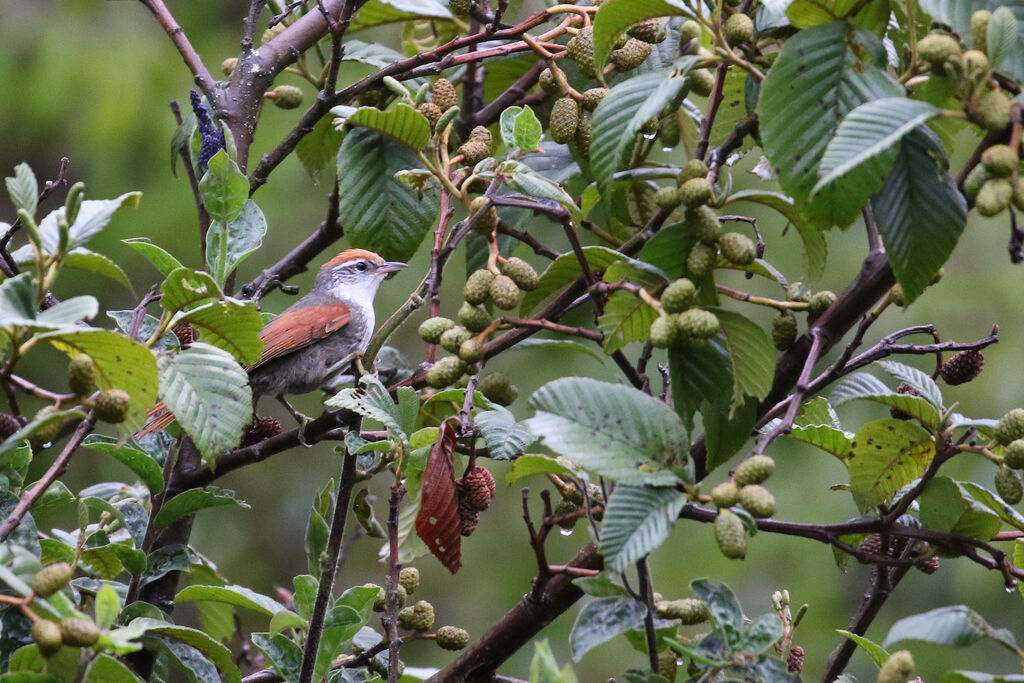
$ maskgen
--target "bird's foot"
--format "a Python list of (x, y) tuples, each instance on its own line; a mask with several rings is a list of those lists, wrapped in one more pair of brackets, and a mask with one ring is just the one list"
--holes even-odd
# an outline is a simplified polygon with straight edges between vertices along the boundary
[(307, 442), (305, 436), (305, 429), (315, 419), (300, 412), (296, 409), (285, 399), (282, 394), (276, 398), (286, 409), (296, 421), (298, 424), (298, 431), (297, 438), (299, 443), (305, 448), (310, 448), (312, 445)]

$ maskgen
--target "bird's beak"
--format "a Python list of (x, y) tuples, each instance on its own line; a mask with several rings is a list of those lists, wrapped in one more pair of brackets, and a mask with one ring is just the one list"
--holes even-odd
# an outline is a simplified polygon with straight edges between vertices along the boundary
[(377, 272), (382, 273), (392, 273), (398, 271), (407, 267), (407, 263), (388, 261), (377, 267)]

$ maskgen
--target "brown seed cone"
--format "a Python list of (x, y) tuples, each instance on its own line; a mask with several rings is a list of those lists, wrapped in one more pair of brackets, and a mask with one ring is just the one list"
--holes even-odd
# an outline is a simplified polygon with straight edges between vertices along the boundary
[(489, 507), (496, 488), (495, 480), (488, 470), (480, 466), (474, 466), (463, 478), (462, 498), (470, 508), (479, 511), (485, 510)]
[(460, 520), (461, 535), (468, 537), (473, 533), (480, 520), (480, 511), (471, 507), (468, 503), (464, 491), (464, 484), (462, 478), (456, 481), (456, 490), (459, 503), (458, 507)]
[[(913, 419), (911, 415), (895, 407), (890, 407), (890, 415), (895, 419), (908, 420)], [(898, 385), (896, 390), (898, 394), (905, 394), (913, 396), (919, 396), (921, 395), (905, 383), (901, 383)]]
[(787, 662), (787, 669), (789, 673), (797, 674), (801, 673), (804, 665), (804, 651), (802, 647), (798, 646), (793, 646), (788, 653)]
[(283, 429), (279, 420), (271, 416), (259, 417), (246, 427), (243, 436), (241, 444), (242, 447), (249, 446), (281, 433)]
[(0, 413), (0, 439), (5, 439), (11, 436), (21, 428), (21, 425), (14, 416), (4, 413)]
[(940, 568), (940, 561), (939, 557), (934, 555), (916, 563), (915, 567), (922, 572), (926, 574), (934, 574)]
[(859, 550), (865, 553), (876, 554), (874, 555), (880, 554), (882, 550), (881, 543), (881, 536), (878, 534), (872, 534), (858, 546)]
[(194, 328), (190, 324), (176, 325), (172, 330), (177, 337), (180, 345), (182, 348), (186, 348), (197, 339)]
[(979, 350), (968, 349), (954, 355), (941, 366), (940, 374), (945, 382), (952, 386), (963, 384), (971, 381), (977, 377), (984, 368), (984, 356)]
[(447, 78), (439, 78), (434, 84), (432, 91), (432, 101), (439, 107), (442, 112), (458, 104), (458, 96), (454, 86)]

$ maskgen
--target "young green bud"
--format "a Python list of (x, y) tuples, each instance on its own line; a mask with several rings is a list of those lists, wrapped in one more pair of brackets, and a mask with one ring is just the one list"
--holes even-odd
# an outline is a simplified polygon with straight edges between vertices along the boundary
[(878, 672), (877, 683), (906, 683), (910, 678), (915, 667), (914, 659), (909, 651), (905, 650), (900, 650), (891, 654), (886, 660)]
[(127, 392), (119, 389), (108, 389), (99, 393), (94, 404), (94, 411), (97, 418), (102, 421), (116, 424), (124, 421), (127, 417), (130, 406), (130, 397)]

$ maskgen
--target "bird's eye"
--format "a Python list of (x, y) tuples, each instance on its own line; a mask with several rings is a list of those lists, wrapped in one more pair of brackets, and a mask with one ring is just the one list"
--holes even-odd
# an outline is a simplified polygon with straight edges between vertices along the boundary
[(368, 266), (366, 262), (358, 262), (355, 266), (357, 270), (361, 272), (365, 272), (367, 270)]

